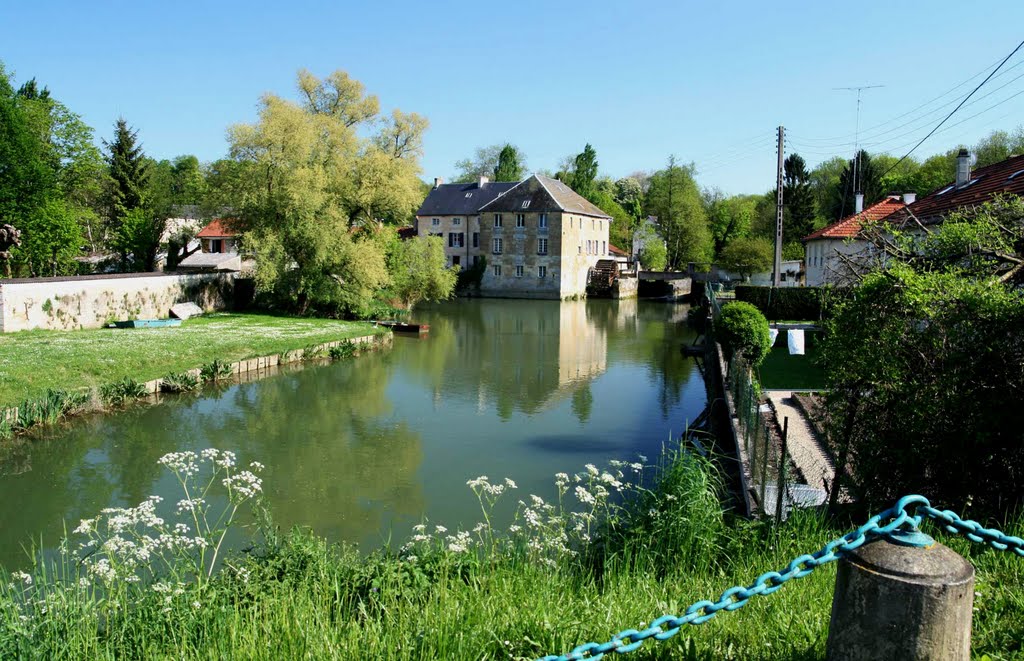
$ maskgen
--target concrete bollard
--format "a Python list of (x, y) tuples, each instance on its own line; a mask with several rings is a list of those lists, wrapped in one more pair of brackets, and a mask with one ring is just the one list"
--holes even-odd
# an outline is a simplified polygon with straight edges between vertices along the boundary
[(970, 657), (970, 641), (974, 588), (974, 567), (962, 557), (947, 547), (937, 543), (923, 548), (896, 544), (884, 539), (877, 539), (851, 552), (839, 562), (827, 647), (827, 660), (832, 661), (920, 660), (967, 661)]

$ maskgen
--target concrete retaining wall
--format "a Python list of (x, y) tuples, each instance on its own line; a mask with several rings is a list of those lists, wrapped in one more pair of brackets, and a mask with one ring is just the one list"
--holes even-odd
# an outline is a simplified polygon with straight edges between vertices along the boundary
[(207, 273), (197, 274), (177, 274), (147, 273), (92, 276), (0, 280), (0, 333), (34, 329), (65, 330), (102, 327), (110, 321), (143, 318), (166, 318), (172, 305), (179, 302), (192, 301), (209, 311), (227, 308), (232, 300), (234, 274)]

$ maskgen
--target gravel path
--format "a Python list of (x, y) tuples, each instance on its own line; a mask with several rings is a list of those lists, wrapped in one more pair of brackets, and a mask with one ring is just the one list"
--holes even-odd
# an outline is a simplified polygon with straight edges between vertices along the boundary
[(807, 484), (815, 488), (828, 488), (831, 484), (835, 473), (833, 465), (821, 447), (802, 411), (796, 407), (791, 391), (774, 390), (765, 392), (776, 408), (780, 426), (784, 418), (788, 417), (788, 452), (794, 463), (803, 475)]

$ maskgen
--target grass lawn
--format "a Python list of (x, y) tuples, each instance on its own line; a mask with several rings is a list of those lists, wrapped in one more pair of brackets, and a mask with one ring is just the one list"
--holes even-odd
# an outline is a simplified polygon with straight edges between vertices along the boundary
[(798, 390), (809, 389), (820, 390), (826, 388), (825, 371), (817, 362), (818, 353), (816, 341), (817, 333), (809, 332), (805, 333), (805, 355), (789, 355), (786, 332), (780, 332), (775, 344), (759, 369), (759, 378), (763, 388), (774, 389), (793, 389)]
[(71, 331), (27, 331), (0, 335), (0, 406), (14, 405), (26, 398), (42, 394), (49, 388), (72, 389), (88, 386), (95, 387), (129, 376), (139, 382), (198, 367), (217, 359), (227, 362), (299, 349), (309, 345), (367, 335), (379, 331), (367, 323), (327, 319), (220, 313), (192, 319), (175, 328), (131, 329), (95, 329)]

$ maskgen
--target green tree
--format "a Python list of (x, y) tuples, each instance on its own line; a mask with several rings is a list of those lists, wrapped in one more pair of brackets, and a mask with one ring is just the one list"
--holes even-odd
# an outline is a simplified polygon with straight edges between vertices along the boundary
[(75, 259), (80, 253), (83, 240), (81, 228), (76, 217), (61, 198), (54, 197), (32, 213), (26, 220), (22, 236), (21, 248), (31, 277), (70, 275), (77, 273), (77, 266)]
[(726, 245), (737, 238), (747, 236), (752, 230), (757, 213), (758, 196), (752, 195), (740, 195), (727, 197), (717, 190), (706, 190), (701, 194), (713, 237), (716, 255), (720, 254)]
[(587, 142), (584, 151), (575, 157), (573, 170), (569, 185), (575, 192), (588, 199), (594, 194), (594, 182), (597, 177), (599, 165), (597, 159), (596, 150)]
[(855, 194), (861, 191), (864, 195), (864, 207), (866, 208), (882, 199), (885, 193), (882, 189), (880, 177), (881, 171), (876, 168), (869, 154), (862, 149), (855, 158), (848, 161), (839, 178), (838, 185), (831, 189), (826, 204), (826, 216), (831, 223), (855, 213)]
[(645, 270), (656, 271), (664, 271), (667, 265), (667, 250), (663, 240), (650, 224), (645, 223), (638, 229), (634, 240), (640, 242), (641, 246), (638, 256), (640, 263)]
[[(155, 242), (150, 244), (146, 240), (154, 235), (158, 238), (161, 232), (144, 226), (142, 219), (145, 214), (140, 210), (144, 208), (149, 175), (148, 163), (138, 139), (137, 131), (131, 129), (124, 118), (119, 118), (115, 124), (115, 135), (111, 142), (104, 141), (109, 169), (108, 220), (110, 233), (113, 238), (113, 244), (120, 256), (122, 264), (127, 267), (131, 257), (131, 265), (146, 270), (151, 269), (157, 246)], [(139, 236), (132, 236), (130, 232), (139, 232)], [(140, 253), (130, 252), (141, 249)]]
[(774, 247), (772, 242), (762, 237), (741, 237), (735, 239), (725, 246), (718, 258), (718, 264), (731, 272), (738, 273), (746, 280), (754, 273), (771, 271), (773, 262)]
[(632, 217), (634, 221), (639, 222), (643, 217), (643, 206), (644, 190), (641, 182), (637, 177), (629, 176), (615, 181), (614, 200)]
[(521, 156), (517, 148), (510, 144), (506, 144), (502, 148), (498, 156), (498, 161), (494, 169), (494, 181), (501, 182), (517, 182), (521, 180), (525, 173), (525, 168), (520, 162)]
[(54, 183), (53, 171), (47, 160), (47, 156), (38, 131), (33, 126), (12, 86), (10, 78), (0, 62), (0, 222), (8, 223), (19, 229), (23, 229), (28, 218), (44, 205), (53, 193)]
[(756, 369), (768, 354), (771, 348), (769, 325), (764, 315), (752, 304), (740, 301), (734, 301), (723, 306), (720, 317), (715, 323), (716, 336), (722, 343), (728, 359), (738, 355)]
[(652, 176), (645, 206), (651, 214), (657, 216), (659, 229), (667, 245), (669, 269), (681, 269), (691, 262), (706, 267), (711, 263), (713, 256), (713, 240), (699, 190), (693, 178), (693, 166), (680, 166), (673, 155), (668, 162), (668, 167)]
[(458, 271), (457, 267), (447, 267), (443, 241), (440, 237), (418, 237), (405, 241), (398, 241), (393, 255), (389, 260), (389, 268), (392, 278), (392, 291), (407, 309), (411, 309), (421, 301), (437, 302), (450, 298), (454, 290)]
[(1024, 126), (1019, 126), (1011, 133), (1004, 130), (994, 131), (984, 138), (973, 148), (972, 152), (977, 158), (976, 167), (984, 167), (1005, 160), (1011, 156), (1024, 153)]
[[(237, 164), (223, 168), (222, 190), (217, 197), (235, 211), (248, 250), (255, 254), (257, 288), (281, 306), (298, 311), (343, 312), (359, 316), (368, 313), (376, 293), (389, 284), (384, 255), (372, 239), (350, 234), (350, 210), (365, 218), (379, 217), (380, 209), (400, 209), (407, 203), (383, 189), (396, 185), (401, 190), (419, 191), (415, 183), (418, 147), (397, 158), (383, 148), (384, 138), (359, 138), (360, 122), (369, 122), (372, 102), (352, 95), (352, 90), (363, 88), (340, 71), (321, 81), (302, 71), (299, 84), (306, 101), (303, 106), (269, 93), (262, 98), (257, 123), (236, 125), (229, 130), (230, 154)], [(397, 172), (402, 181), (391, 179)]]
[(815, 207), (814, 194), (811, 187), (810, 178), (804, 159), (795, 153), (786, 158), (784, 164), (784, 181), (783, 190), (784, 210), (783, 241), (789, 243), (798, 242), (804, 237), (813, 232), (815, 224)]
[(455, 165), (457, 172), (453, 178), (453, 182), (465, 183), (478, 181), (480, 177), (494, 178), (499, 162), (500, 154), (506, 147), (511, 146), (516, 155), (516, 161), (519, 165), (521, 173), (525, 173), (527, 169), (525, 154), (517, 146), (507, 143), (477, 148), (473, 157), (457, 161)]

